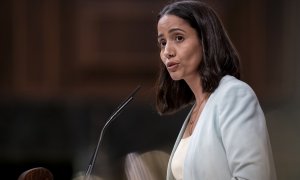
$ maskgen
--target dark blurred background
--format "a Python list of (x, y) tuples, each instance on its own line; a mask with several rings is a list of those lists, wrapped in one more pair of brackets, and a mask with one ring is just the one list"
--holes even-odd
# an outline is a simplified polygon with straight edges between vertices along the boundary
[[(1, 0), (0, 5), (0, 164), (1, 179), (16, 179), (25, 170), (39, 166), (44, 166), (53, 172), (55, 179), (71, 179), (86, 169), (97, 141), (101, 128), (114, 109), (138, 84), (142, 84), (142, 88), (136, 98), (107, 130), (95, 168), (97, 174), (105, 179), (124, 179), (124, 158), (128, 153), (135, 152), (141, 153), (156, 150), (169, 153), (188, 109), (171, 116), (161, 117), (157, 115), (154, 105), (154, 86), (159, 59), (156, 36), (156, 14), (167, 1), (159, 0), (9, 0)], [(265, 112), (279, 180), (300, 179), (300, 124), (299, 120), (300, 60), (300, 1), (294, 0), (206, 0), (219, 14), (230, 36), (241, 56), (243, 67), (243, 80), (253, 87)]]

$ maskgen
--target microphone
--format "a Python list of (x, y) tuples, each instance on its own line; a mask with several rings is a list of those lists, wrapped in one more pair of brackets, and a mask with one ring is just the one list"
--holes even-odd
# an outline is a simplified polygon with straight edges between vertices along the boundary
[(117, 117), (124, 108), (126, 106), (127, 106), (130, 101), (133, 100), (134, 95), (140, 90), (141, 86), (142, 85), (138, 85), (126, 99), (119, 105), (109, 118), (103, 127), (100, 134), (97, 145), (94, 152), (87, 169), (85, 175), (84, 180), (89, 180), (96, 160), (97, 158), (99, 149), (101, 144), (102, 138), (106, 129), (111, 122)]

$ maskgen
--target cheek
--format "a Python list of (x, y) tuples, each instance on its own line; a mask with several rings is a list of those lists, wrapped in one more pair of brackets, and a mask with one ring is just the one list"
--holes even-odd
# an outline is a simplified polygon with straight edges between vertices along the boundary
[(195, 58), (195, 66), (198, 68), (202, 60), (202, 53), (200, 53), (196, 55)]
[(185, 58), (190, 60), (187, 63), (189, 67), (190, 65), (190, 68), (194, 69), (198, 69), (199, 66), (201, 61), (202, 61), (202, 53), (200, 51), (192, 50), (194, 51), (190, 51), (190, 52), (186, 54), (189, 55)]
[(165, 63), (164, 56), (162, 51), (160, 51), (160, 58), (163, 63)]
[(194, 50), (190, 52), (190, 53), (192, 57), (190, 58), (194, 59), (195, 62), (193, 62), (199, 65), (202, 60), (203, 56), (202, 58), (203, 55), (202, 52), (202, 47), (200, 46), (194, 46), (196, 47), (192, 49)]

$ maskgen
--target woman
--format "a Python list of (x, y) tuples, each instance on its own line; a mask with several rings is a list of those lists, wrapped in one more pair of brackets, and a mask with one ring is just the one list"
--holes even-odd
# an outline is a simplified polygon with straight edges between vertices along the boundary
[(194, 104), (182, 127), (169, 160), (167, 180), (179, 179), (190, 180), (275, 180), (276, 178), (271, 149), (264, 115), (254, 92), (247, 84), (239, 80), (240, 76), (240, 66), (238, 54), (225, 31), (224, 27), (214, 11), (204, 3), (196, 1), (178, 1), (165, 6), (158, 15), (157, 29), (158, 33), (158, 43), (160, 48), (161, 66), (160, 73), (157, 84), (157, 109), (160, 114), (168, 114), (173, 113), (190, 104)]

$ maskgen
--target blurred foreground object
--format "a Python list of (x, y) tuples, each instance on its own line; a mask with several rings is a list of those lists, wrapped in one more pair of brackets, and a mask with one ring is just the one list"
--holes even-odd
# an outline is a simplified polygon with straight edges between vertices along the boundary
[(125, 161), (125, 170), (126, 176), (128, 180), (152, 180), (165, 179), (166, 175), (166, 170), (168, 162), (169, 156), (170, 155), (166, 153), (161, 151), (151, 151), (142, 154), (134, 153), (130, 153), (126, 156)]
[[(80, 172), (76, 175), (75, 175), (74, 179), (73, 177), (72, 180), (85, 180), (85, 172)], [(92, 175), (91, 175), (89, 179), (92, 180), (102, 180), (104, 179), (98, 176)]]
[(53, 180), (53, 176), (51, 172), (47, 169), (42, 167), (36, 167), (38, 168), (33, 168), (28, 170), (24, 172), (19, 176), (18, 180)]

